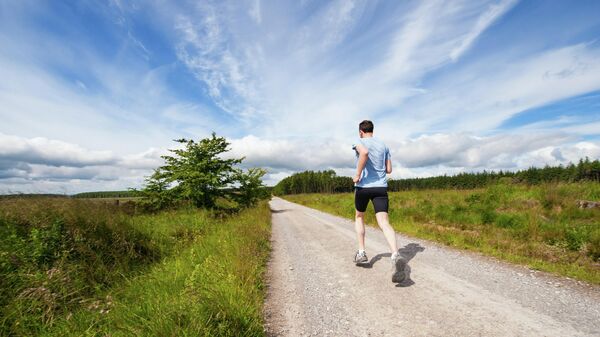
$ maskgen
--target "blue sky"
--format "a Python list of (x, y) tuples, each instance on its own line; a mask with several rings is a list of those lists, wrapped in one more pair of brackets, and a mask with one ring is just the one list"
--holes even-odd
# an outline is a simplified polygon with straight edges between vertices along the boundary
[(437, 175), (479, 170), (518, 169), (532, 166), (565, 164), (583, 157), (600, 158), (600, 2), (596, 1), (223, 1), (8, 1), (0, 4), (0, 192), (73, 192), (138, 187), (177, 137), (202, 138), (214, 131), (232, 141), (232, 156), (246, 156), (245, 165), (268, 167), (267, 182), (271, 184), (296, 171), (330, 169), (350, 176), (355, 159), (349, 146), (357, 135), (357, 123), (364, 119), (373, 119), (377, 136), (388, 143), (394, 159), (394, 178)]

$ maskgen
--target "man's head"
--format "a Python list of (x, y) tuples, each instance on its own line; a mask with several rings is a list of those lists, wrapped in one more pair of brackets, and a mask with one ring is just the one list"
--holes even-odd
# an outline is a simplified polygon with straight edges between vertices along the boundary
[(372, 134), (373, 132), (374, 127), (373, 123), (369, 120), (364, 120), (360, 123), (359, 124), (359, 134), (361, 138), (366, 134)]

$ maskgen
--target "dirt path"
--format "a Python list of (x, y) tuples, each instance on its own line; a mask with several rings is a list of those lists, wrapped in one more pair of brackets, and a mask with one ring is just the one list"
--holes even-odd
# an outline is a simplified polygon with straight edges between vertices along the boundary
[(399, 245), (404, 256), (409, 259), (410, 278), (402, 284), (391, 283), (391, 268), (388, 249), (381, 232), (372, 228), (367, 228), (367, 251), (371, 264), (367, 267), (356, 267), (351, 260), (356, 246), (353, 225), (351, 221), (275, 198), (270, 202), (273, 213), (273, 251), (268, 273), (269, 285), (265, 313), (268, 334), (275, 336), (564, 336), (600, 336), (600, 288), (590, 286), (565, 278), (558, 278), (477, 255), (446, 248), (436, 244), (399, 235)]

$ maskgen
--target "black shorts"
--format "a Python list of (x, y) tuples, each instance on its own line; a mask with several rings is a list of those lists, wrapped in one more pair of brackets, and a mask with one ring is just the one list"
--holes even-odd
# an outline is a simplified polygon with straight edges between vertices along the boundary
[(367, 208), (370, 199), (373, 203), (375, 213), (382, 212), (388, 212), (389, 203), (387, 191), (387, 187), (371, 187), (367, 188), (355, 187), (355, 207), (357, 211), (361, 212), (365, 212)]

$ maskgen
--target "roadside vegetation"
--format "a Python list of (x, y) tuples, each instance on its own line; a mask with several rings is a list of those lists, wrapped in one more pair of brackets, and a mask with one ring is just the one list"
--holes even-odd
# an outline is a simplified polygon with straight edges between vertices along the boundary
[(15, 197), (0, 199), (0, 336), (260, 336), (264, 334), (261, 313), (264, 296), (263, 275), (269, 251), (270, 213), (261, 179), (264, 170), (258, 169), (243, 171), (234, 166), (242, 159), (232, 159), (224, 162), (220, 155), (227, 151), (227, 141), (214, 135), (210, 138), (196, 142), (185, 140), (185, 147), (170, 157), (173, 161), (158, 169), (139, 193), (142, 198), (126, 203), (99, 202), (85, 198)]
[[(594, 182), (566, 183), (546, 183), (535, 185), (517, 184), (505, 179), (486, 187), (475, 189), (440, 189), (414, 190), (390, 193), (390, 219), (393, 226), (400, 232), (417, 237), (437, 241), (453, 247), (476, 251), (508, 261), (526, 265), (531, 268), (555, 273), (600, 285), (600, 208), (580, 208), (580, 200), (600, 200), (600, 183)], [(348, 218), (354, 218), (353, 193), (329, 194), (290, 194), (283, 196), (288, 200)], [(369, 224), (376, 225), (371, 204), (366, 218)]]
[(263, 296), (262, 276), (268, 252), (270, 212), (266, 201), (232, 216), (223, 217), (215, 211), (184, 208), (153, 214), (128, 215), (115, 205), (78, 200), (41, 198), (34, 200), (15, 199), (0, 202), (0, 335), (28, 336), (43, 335), (66, 336), (88, 336), (255, 335), (262, 335), (261, 311)]

